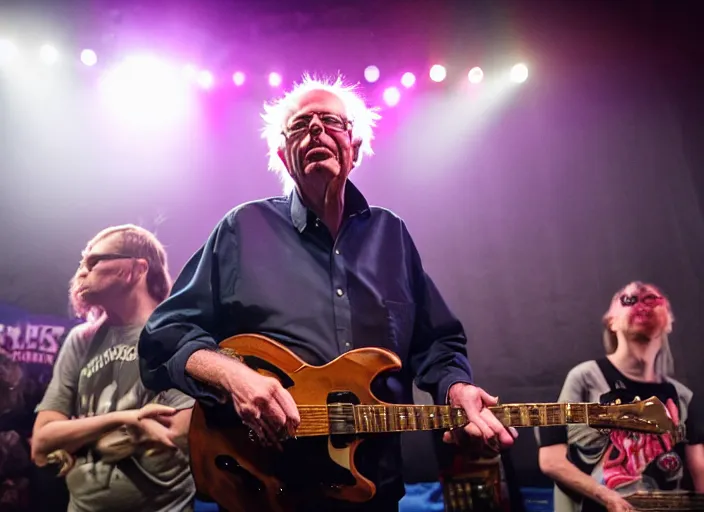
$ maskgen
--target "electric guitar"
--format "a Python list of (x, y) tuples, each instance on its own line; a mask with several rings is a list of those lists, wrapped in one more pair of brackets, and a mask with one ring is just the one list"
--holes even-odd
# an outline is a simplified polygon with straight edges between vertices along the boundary
[[(209, 498), (230, 512), (249, 512), (256, 510), (289, 512), (301, 504), (324, 498), (350, 502), (366, 502), (376, 494), (375, 485), (358, 470), (355, 464), (355, 452), (368, 436), (424, 430), (448, 430), (465, 426), (469, 422), (463, 409), (444, 405), (401, 405), (382, 402), (373, 395), (369, 387), (377, 375), (402, 368), (401, 361), (393, 352), (375, 347), (355, 349), (322, 366), (308, 365), (283, 345), (261, 335), (239, 335), (220, 342), (221, 352), (240, 361), (262, 374), (277, 378), (291, 394), (297, 404), (301, 420), (295, 436), (283, 442), (281, 450), (263, 445), (254, 434), (238, 417), (231, 402), (218, 406), (195, 405), (189, 432), (189, 448), (192, 473), (200, 496)], [(677, 432), (662, 403), (655, 397), (637, 402), (618, 405), (604, 405), (597, 403), (547, 403), (498, 405), (489, 408), (506, 427), (526, 427), (583, 424), (602, 429), (623, 429), (651, 433)]]

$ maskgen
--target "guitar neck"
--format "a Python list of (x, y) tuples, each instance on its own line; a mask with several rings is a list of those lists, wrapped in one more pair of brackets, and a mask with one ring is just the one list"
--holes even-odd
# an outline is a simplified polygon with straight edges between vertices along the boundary
[[(337, 434), (355, 434), (416, 431), (458, 428), (467, 424), (468, 420), (464, 410), (459, 407), (427, 405), (369, 405), (331, 404), (326, 406), (299, 406), (302, 422), (297, 432), (297, 436)], [(532, 427), (598, 423), (604, 411), (604, 407), (595, 403), (535, 403), (531, 404), (507, 404), (488, 408), (507, 427)]]

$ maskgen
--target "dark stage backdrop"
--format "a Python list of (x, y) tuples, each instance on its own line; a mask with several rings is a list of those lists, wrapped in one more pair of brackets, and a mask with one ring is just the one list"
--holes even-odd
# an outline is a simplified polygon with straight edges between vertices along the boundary
[[(479, 384), (505, 401), (554, 401), (568, 370), (579, 362), (602, 355), (599, 321), (616, 289), (634, 279), (653, 281), (670, 296), (677, 321), (671, 339), (678, 378), (699, 392), (704, 392), (700, 378), (704, 319), (701, 314), (704, 252), (704, 220), (695, 186), (699, 152), (684, 129), (692, 120), (678, 92), (653, 79), (653, 70), (631, 69), (627, 62), (553, 63), (546, 56), (526, 85), (488, 113), (463, 116), (455, 96), (417, 91), (415, 99), (385, 113), (375, 142), (376, 154), (351, 176), (372, 203), (392, 209), (406, 220), (423, 256), (424, 264), (467, 329), (469, 355)], [(222, 94), (203, 100), (204, 113), (190, 125), (150, 137), (103, 123), (89, 94), (72, 96), (46, 111), (29, 102), (17, 102), (0, 83), (0, 166), (4, 191), (0, 206), (0, 300), (39, 314), (66, 314), (66, 287), (87, 239), (109, 224), (135, 222), (154, 230), (167, 246), (174, 276), (209, 234), (216, 221), (238, 203), (280, 193), (277, 179), (265, 170), (265, 146), (259, 138), (261, 97)], [(532, 432), (524, 430), (514, 454), (522, 484), (540, 483)]]

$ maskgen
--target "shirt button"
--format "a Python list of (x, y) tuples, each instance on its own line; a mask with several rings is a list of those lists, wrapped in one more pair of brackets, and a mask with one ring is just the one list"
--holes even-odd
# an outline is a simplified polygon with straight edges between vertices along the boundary
[(336, 255), (340, 255), (340, 253), (339, 249), (335, 249), (335, 251), (334, 251)]
[(342, 297), (344, 293), (342, 289), (340, 288), (339, 287), (336, 291), (336, 292), (339, 297)]
[(345, 346), (346, 348), (350, 348), (351, 345), (350, 342), (345, 342)]

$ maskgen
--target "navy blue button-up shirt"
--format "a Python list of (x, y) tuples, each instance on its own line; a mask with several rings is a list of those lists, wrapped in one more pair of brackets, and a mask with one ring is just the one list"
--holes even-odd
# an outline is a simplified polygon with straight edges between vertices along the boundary
[(244, 204), (231, 210), (216, 227), (202, 248), (189, 260), (175, 283), (170, 297), (157, 307), (140, 337), (139, 352), (142, 379), (147, 387), (157, 392), (174, 387), (206, 403), (218, 399), (211, 389), (185, 374), (185, 363), (193, 351), (216, 348), (218, 342), (237, 334), (254, 333), (265, 335), (287, 346), (310, 364), (321, 365), (352, 349), (370, 346), (387, 348), (399, 355), (404, 365), (402, 371), (376, 381), (373, 390), (380, 399), (395, 403), (412, 403), (411, 380), (441, 403), (445, 403), (448, 388), (456, 382), (473, 382), (466, 352), (466, 338), (462, 325), (447, 306), (430, 277), (424, 272), (418, 251), (403, 221), (389, 210), (370, 206), (356, 187), (348, 181), (346, 188), (344, 221), (335, 240), (326, 227), (302, 202), (296, 191), (285, 197), (276, 197)]

